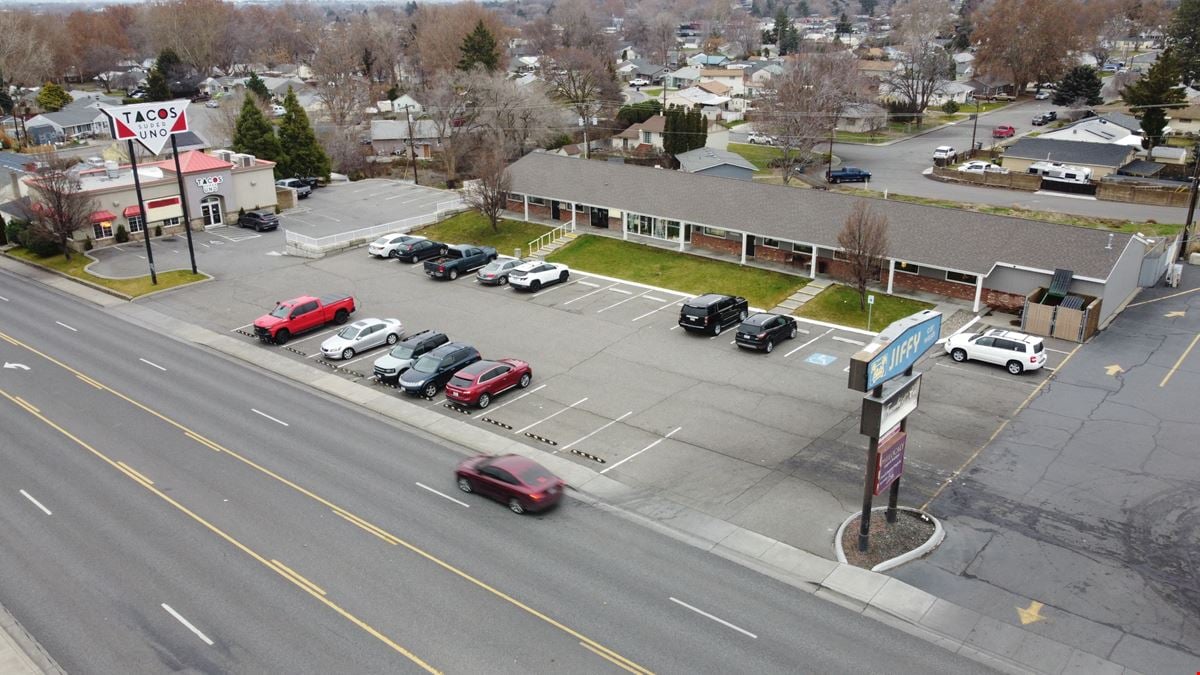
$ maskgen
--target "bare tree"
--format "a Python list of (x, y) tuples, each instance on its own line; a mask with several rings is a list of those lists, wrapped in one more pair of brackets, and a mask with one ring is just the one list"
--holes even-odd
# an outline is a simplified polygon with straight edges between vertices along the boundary
[(733, 45), (740, 56), (752, 56), (757, 54), (761, 47), (761, 31), (759, 27), (759, 21), (744, 10), (736, 9), (728, 18), (723, 35), (726, 40)]
[(882, 76), (881, 81), (891, 95), (900, 98), (906, 105), (908, 111), (919, 115), (925, 111), (933, 97), (943, 92), (948, 81), (946, 76), (953, 71), (950, 55), (933, 40), (948, 24), (953, 15), (948, 0), (903, 0), (894, 8), (892, 16), (900, 24), (896, 34), (900, 37), (898, 68)]
[(1016, 94), (1022, 93), (1029, 82), (1058, 80), (1071, 63), (1071, 56), (1081, 45), (1077, 15), (1086, 10), (1078, 0), (996, 0), (976, 11), (973, 38), (977, 43), (976, 62), (980, 74), (1011, 78)]
[(143, 6), (139, 15), (138, 24), (139, 37), (135, 44), (153, 47), (155, 53), (169, 47), (178, 54), (182, 62), (196, 69), (203, 78), (211, 75), (213, 67), (229, 66), (229, 54), (233, 54), (232, 29), (237, 20), (237, 10), (234, 5), (218, 0), (172, 0)]
[(94, 197), (82, 190), (78, 172), (73, 170), (74, 160), (57, 156), (53, 153), (43, 153), (38, 156), (38, 163), (46, 165), (37, 172), (31, 183), (34, 194), (34, 220), (32, 226), (32, 235), (55, 241), (66, 258), (70, 260), (70, 250), (67, 245), (76, 232), (89, 226), (91, 215), (98, 207)]
[(484, 150), (476, 157), (475, 168), (479, 178), (464, 191), (464, 199), (467, 204), (487, 217), (494, 231), (498, 231), (498, 224), (503, 211), (507, 205), (507, 195), (511, 188), (511, 178), (507, 168), (501, 139), (495, 137), (494, 142), (484, 143)]
[(423, 93), (424, 112), (432, 122), (440, 143), (441, 157), (448, 184), (457, 180), (459, 163), (475, 142), (475, 133), (479, 128), (479, 98), (487, 80), (485, 74), (454, 71), (438, 78), (433, 86)]
[(22, 10), (0, 12), (0, 71), (8, 82), (30, 86), (39, 85), (54, 76), (53, 67), (53, 56), (49, 47), (50, 41), (46, 39), (46, 25), (30, 12)]
[(556, 24), (562, 27), (562, 47), (569, 49), (579, 49), (588, 51), (603, 59), (609, 59), (612, 51), (612, 43), (608, 35), (603, 32), (600, 21), (588, 0), (563, 0), (553, 5), (550, 16)]
[(589, 156), (588, 131), (593, 122), (593, 118), (599, 115), (605, 106), (619, 99), (619, 94), (606, 62), (589, 51), (578, 49), (564, 49), (554, 54), (548, 65), (548, 79), (554, 96), (577, 114), (583, 131), (583, 152), (585, 160)]
[(414, 40), (415, 54), (423, 81), (429, 82), (440, 74), (455, 70), (462, 55), (460, 48), (465, 37), (481, 21), (499, 44), (506, 44), (509, 32), (498, 14), (491, 10), (469, 2), (455, 5), (420, 3), (415, 19), (416, 30)]
[(837, 238), (839, 246), (847, 257), (853, 282), (860, 295), (860, 310), (866, 310), (867, 284), (878, 278), (889, 247), (887, 231), (887, 216), (873, 212), (864, 200), (854, 204)]
[(830, 138), (839, 112), (845, 104), (852, 100), (858, 89), (858, 75), (854, 57), (847, 52), (803, 55), (787, 67), (782, 75), (772, 79), (760, 105), (762, 120), (755, 125), (775, 137), (780, 149), (784, 183), (790, 182), (794, 168), (807, 160), (816, 145)]
[(559, 122), (556, 108), (539, 85), (533, 84), (522, 86), (498, 73), (478, 78), (477, 96), (480, 112), (479, 125), (490, 132), (498, 143), (502, 145), (505, 157), (514, 158), (522, 156), (530, 143), (546, 135), (549, 127)]
[(318, 139), (330, 160), (332, 169), (337, 172), (351, 176), (363, 172), (367, 165), (367, 151), (369, 147), (359, 142), (357, 129), (351, 128), (340, 128), (326, 125), (318, 132)]
[(1078, 15), (1081, 43), (1096, 61), (1096, 67), (1100, 68), (1108, 61), (1117, 40), (1128, 35), (1133, 24), (1126, 10), (1131, 0), (1092, 0), (1088, 3), (1087, 10)]
[(316, 88), (317, 95), (325, 107), (326, 114), (333, 124), (340, 127), (356, 122), (366, 103), (368, 90), (366, 82), (360, 75), (362, 51), (352, 38), (351, 30), (344, 24), (335, 24), (323, 38), (312, 62), (313, 75), (317, 81)]

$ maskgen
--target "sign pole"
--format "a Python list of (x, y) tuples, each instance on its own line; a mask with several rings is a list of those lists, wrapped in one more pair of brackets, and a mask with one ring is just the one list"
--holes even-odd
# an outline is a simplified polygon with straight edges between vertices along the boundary
[(132, 139), (127, 141), (133, 175), (134, 179), (136, 196), (138, 204), (139, 212), (142, 218), (143, 236), (145, 242), (147, 258), (151, 277), (152, 285), (157, 285), (157, 280), (150, 240), (150, 233), (147, 220), (148, 214), (144, 203), (137, 166), (136, 153)]
[[(895, 524), (897, 517), (897, 510), (899, 493), (902, 476), (897, 476), (891, 485), (889, 495), (888, 507), (886, 511), (886, 521), (890, 524)], [(907, 431), (907, 423), (908, 419), (906, 416), (900, 423), (899, 433), (905, 434)]]
[(184, 224), (187, 241), (192, 273), (198, 274), (191, 231), (191, 221), (187, 198), (185, 191), (178, 151), (176, 138), (173, 133), (170, 139), (174, 160), (175, 168), (182, 207), (183, 212)]
[(871, 436), (869, 444), (866, 473), (864, 484), (863, 502), (858, 539), (858, 550), (863, 553), (869, 550), (870, 520), (873, 498), (873, 489), (875, 477), (878, 470), (878, 438)]

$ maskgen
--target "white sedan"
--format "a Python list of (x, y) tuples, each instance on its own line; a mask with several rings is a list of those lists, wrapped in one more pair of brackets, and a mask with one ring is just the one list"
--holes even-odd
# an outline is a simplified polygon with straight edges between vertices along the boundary
[(513, 288), (524, 289), (536, 292), (545, 286), (555, 283), (565, 282), (569, 276), (569, 269), (566, 265), (535, 260), (513, 268), (508, 275), (509, 283)]
[(346, 325), (333, 336), (322, 342), (320, 351), (324, 357), (330, 359), (352, 359), (356, 354), (384, 344), (395, 345), (403, 335), (403, 327), (400, 320), (393, 318), (368, 318)]
[(650, 82), (649, 80), (642, 78), (637, 78), (629, 81), (629, 85), (635, 87), (649, 86)]
[(394, 258), (398, 256), (399, 249), (402, 245), (423, 239), (426, 237), (403, 234), (390, 234), (379, 238), (369, 245), (368, 250), (370, 256), (382, 258)]
[(973, 160), (965, 163), (958, 167), (958, 171), (962, 172), (982, 174), (990, 172), (1003, 173), (1007, 173), (1008, 170), (996, 164), (980, 160)]

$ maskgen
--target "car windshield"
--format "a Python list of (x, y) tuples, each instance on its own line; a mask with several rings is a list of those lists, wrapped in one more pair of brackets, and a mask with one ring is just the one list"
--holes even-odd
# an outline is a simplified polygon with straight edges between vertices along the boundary
[(687, 305), (682, 306), (682, 314), (690, 316), (705, 316), (709, 313), (706, 307), (699, 307)]
[(533, 464), (516, 473), (520, 480), (527, 485), (534, 487), (540, 487), (556, 480), (555, 476), (539, 465)]
[(275, 309), (270, 312), (270, 316), (277, 318), (286, 318), (291, 310), (291, 307), (286, 305), (277, 305)]
[(493, 261), (484, 267), (483, 270), (485, 272), (496, 272), (501, 271), (506, 263), (505, 261)]
[(337, 337), (348, 339), (353, 339), (357, 337), (359, 332), (359, 327), (348, 326), (337, 332)]
[(416, 362), (412, 367), (413, 370), (421, 373), (432, 373), (436, 372), (441, 362), (440, 358), (429, 355), (425, 355), (416, 361)]
[(414, 350), (412, 346), (398, 345), (389, 352), (389, 355), (395, 358), (407, 360), (412, 358)]

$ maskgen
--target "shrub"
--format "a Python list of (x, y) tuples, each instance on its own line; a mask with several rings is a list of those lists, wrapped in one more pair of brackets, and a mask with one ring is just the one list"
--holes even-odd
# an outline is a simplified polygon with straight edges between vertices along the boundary
[(154, 229), (154, 236), (158, 237), (162, 235), (162, 226), (160, 225), (156, 225)]
[(6, 224), (5, 229), (5, 233), (8, 240), (11, 244), (18, 245), (23, 245), (23, 238), (29, 227), (29, 222), (24, 220), (14, 219)]
[(84, 250), (89, 251), (93, 249), (94, 245), (92, 240), (90, 236), (85, 239), (84, 246)]
[(117, 243), (125, 243), (129, 241), (129, 234), (124, 225), (123, 224), (119, 224), (116, 230), (115, 235), (115, 239)]
[(23, 246), (35, 255), (43, 258), (52, 256), (61, 252), (59, 244), (49, 233), (36, 228), (30, 228), (25, 234)]
[(941, 110), (948, 115), (952, 115), (958, 112), (960, 108), (959, 103), (953, 100), (948, 100), (941, 106)]
[(565, 132), (554, 137), (546, 144), (546, 148), (551, 150), (560, 148), (573, 142), (572, 137)]
[(244, 207), (240, 207), (238, 211), (238, 213), (239, 219), (246, 214)]
[(279, 214), (281, 213), (281, 209), (277, 203), (274, 207), (274, 213), (278, 215)]

